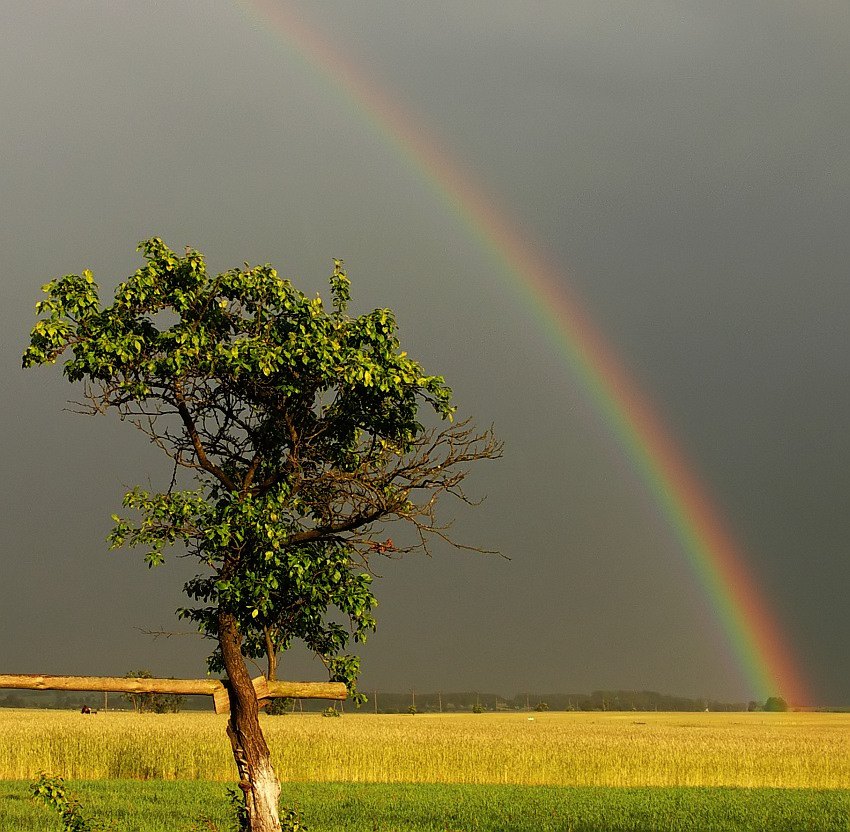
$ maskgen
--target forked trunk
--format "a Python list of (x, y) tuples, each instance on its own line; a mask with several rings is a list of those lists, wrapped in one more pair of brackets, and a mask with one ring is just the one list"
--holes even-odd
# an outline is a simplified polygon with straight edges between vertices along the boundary
[(258, 717), (259, 709), (253, 685), (241, 651), (241, 638), (236, 620), (230, 613), (220, 613), (218, 619), (218, 635), (224, 666), (229, 680), (230, 716), (227, 728), (240, 778), (239, 786), (244, 792), (249, 832), (281, 832), (278, 808), (280, 785), (271, 764), (269, 750), (261, 730)]

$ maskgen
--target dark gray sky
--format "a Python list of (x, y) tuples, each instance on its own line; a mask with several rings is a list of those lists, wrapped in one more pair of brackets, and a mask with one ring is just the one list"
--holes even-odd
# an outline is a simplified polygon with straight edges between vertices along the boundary
[[(42, 0), (32, 4), (2, 3), (0, 26), (0, 232), (3, 297), (0, 342), (3, 441), (0, 662), (4, 672), (122, 673), (140, 665), (166, 675), (202, 674), (206, 646), (190, 638), (151, 642), (136, 627), (170, 627), (190, 565), (177, 559), (150, 573), (133, 552), (108, 553), (103, 541), (125, 485), (167, 478), (167, 464), (126, 425), (61, 412), (73, 391), (56, 372), (18, 369), (42, 283), (88, 266), (106, 288), (137, 268), (136, 242), (151, 235), (202, 249), (216, 270), (243, 262), (272, 262), (306, 291), (324, 290), (332, 256), (345, 258), (358, 308), (393, 306), (409, 352), (449, 379), (463, 412), (495, 426), (507, 445), (506, 459), (474, 476), (485, 506), (459, 515), (458, 529), (467, 540), (500, 548), (511, 560), (447, 551), (382, 566), (378, 632), (365, 651), (365, 687), (577, 692), (606, 687), (646, 688), (740, 700), (753, 694), (708, 601), (646, 487), (625, 461), (579, 381), (496, 262), (358, 107), (299, 57), (248, 3), (213, 0), (173, 3)], [(850, 387), (848, 383), (850, 160), (850, 7), (843, 1), (700, 2), (565, 0), (493, 5), (331, 0), (299, 4), (304, 22), (434, 132), (528, 240), (555, 261), (624, 365), (655, 406), (747, 553), (747, 561), (819, 702), (850, 704), (850, 622), (846, 592), (850, 577)], [(291, 676), (321, 678), (320, 667), (298, 655), (287, 660)]]

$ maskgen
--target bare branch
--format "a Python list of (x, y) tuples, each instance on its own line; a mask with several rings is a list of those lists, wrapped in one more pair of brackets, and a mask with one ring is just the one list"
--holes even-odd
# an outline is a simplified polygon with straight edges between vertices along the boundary
[(143, 634), (151, 637), (155, 640), (161, 638), (184, 637), (190, 637), (205, 638), (204, 634), (197, 631), (172, 631), (161, 629), (150, 629), (139, 627), (133, 628)]
[(234, 482), (224, 471), (209, 460), (197, 429), (179, 385), (175, 384), (175, 391), (178, 411), (193, 445), (195, 453), (202, 468), (215, 476), (228, 490), (233, 491), (237, 490)]

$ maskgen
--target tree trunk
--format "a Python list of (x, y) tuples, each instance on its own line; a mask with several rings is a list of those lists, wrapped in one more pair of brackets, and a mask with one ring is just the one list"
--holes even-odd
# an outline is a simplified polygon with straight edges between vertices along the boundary
[(264, 633), (268, 665), (267, 681), (276, 681), (277, 677), (277, 667), (278, 663), (277, 656), (277, 651), (269, 628), (265, 626)]
[(280, 785), (272, 767), (269, 750), (260, 727), (258, 716), (259, 710), (255, 692), (241, 650), (241, 637), (235, 617), (231, 613), (221, 612), (218, 617), (218, 637), (224, 665), (230, 685), (230, 717), (227, 728), (240, 778), (239, 786), (244, 791), (248, 820), (247, 832), (281, 832), (278, 808)]

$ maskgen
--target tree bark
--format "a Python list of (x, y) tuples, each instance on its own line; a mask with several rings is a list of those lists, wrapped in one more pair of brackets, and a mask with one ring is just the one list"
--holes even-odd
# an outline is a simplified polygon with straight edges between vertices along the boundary
[(271, 632), (268, 627), (264, 627), (264, 634), (266, 647), (268, 666), (267, 681), (276, 681), (277, 677), (277, 668), (278, 664), (276, 647), (273, 640)]
[(280, 793), (280, 785), (271, 764), (270, 753), (259, 723), (259, 708), (253, 685), (241, 651), (241, 637), (235, 617), (226, 611), (218, 614), (218, 637), (224, 665), (230, 685), (230, 715), (227, 730), (240, 778), (239, 786), (244, 793), (248, 819), (248, 832), (281, 832), (278, 808)]

